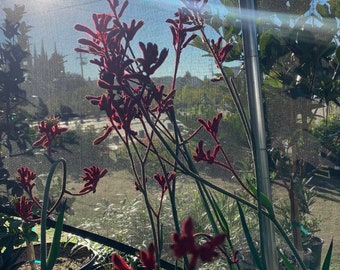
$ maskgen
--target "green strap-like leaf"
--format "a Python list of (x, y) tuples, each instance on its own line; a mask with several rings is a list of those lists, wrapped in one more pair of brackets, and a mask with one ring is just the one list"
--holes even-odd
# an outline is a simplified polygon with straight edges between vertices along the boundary
[(241, 206), (239, 202), (237, 202), (238, 210), (239, 210), (240, 218), (245, 236), (250, 250), (253, 257), (255, 263), (259, 268), (260, 269), (264, 269), (262, 261), (255, 246), (254, 245), (253, 241), (248, 228), (243, 211)]
[(255, 186), (249, 183), (249, 188), (258, 199), (259, 200), (261, 201), (261, 205), (267, 210), (269, 215), (273, 218), (275, 217), (275, 214), (272, 202), (271, 201), (266, 195), (261, 192), (259, 196), (258, 193), (258, 192)]
[(292, 264), (287, 258), (281, 251), (279, 251), (279, 255), (283, 262), (287, 270), (296, 270), (294, 266)]
[(324, 262), (322, 266), (322, 270), (329, 270), (330, 268), (332, 254), (333, 246), (333, 238), (331, 242), (325, 258)]
[(59, 252), (61, 235), (62, 235), (63, 225), (64, 214), (66, 207), (66, 199), (65, 201), (62, 205), (61, 210), (58, 216), (54, 233), (53, 240), (46, 264), (46, 269), (48, 270), (52, 270), (53, 267), (58, 257)]
[(219, 224), (222, 229), (222, 230), (228, 237), (229, 239), (230, 233), (229, 226), (227, 220), (226, 220), (224, 215), (212, 193), (209, 194), (211, 194), (212, 202), (212, 206), (216, 216), (217, 220), (219, 223)]
[(46, 181), (43, 198), (43, 204), (41, 214), (41, 236), (40, 234), (41, 242), (41, 267), (43, 270), (48, 269), (47, 266), (46, 253), (47, 255), (46, 248), (46, 233), (48, 213), (48, 207), (49, 195), (52, 179), (55, 171), (59, 163), (62, 163), (64, 169), (63, 172), (63, 189), (65, 189), (66, 181), (66, 162), (64, 159), (60, 159), (54, 162), (53, 162), (48, 175)]
[(340, 47), (339, 45), (336, 49), (335, 53), (337, 61), (337, 64), (340, 65)]

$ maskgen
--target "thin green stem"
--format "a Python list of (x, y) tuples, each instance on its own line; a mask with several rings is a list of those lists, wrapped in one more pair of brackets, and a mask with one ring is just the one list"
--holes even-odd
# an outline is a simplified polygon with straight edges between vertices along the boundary
[(53, 163), (49, 173), (47, 177), (46, 183), (44, 191), (43, 202), (41, 214), (41, 267), (43, 270), (46, 269), (47, 257), (47, 249), (46, 245), (47, 243), (46, 236), (46, 232), (47, 226), (46, 225), (48, 216), (51, 212), (48, 210), (49, 194), (54, 173), (58, 164), (62, 162), (63, 168), (63, 183), (62, 187), (63, 189), (62, 193), (63, 195), (66, 185), (66, 161), (63, 159), (59, 159)]
[[(222, 63), (219, 60), (210, 44), (202, 26), (200, 30), (201, 32), (203, 41), (207, 46), (210, 52), (213, 56), (221, 72), (223, 78), (231, 95), (232, 95), (232, 99), (241, 118), (242, 123), (245, 130), (245, 133), (250, 147), (253, 148), (252, 143), (252, 135), (249, 121), (243, 108), (243, 106), (240, 100), (234, 84), (233, 83), (229, 81), (228, 77), (224, 70)], [(199, 21), (195, 23), (199, 24)]]

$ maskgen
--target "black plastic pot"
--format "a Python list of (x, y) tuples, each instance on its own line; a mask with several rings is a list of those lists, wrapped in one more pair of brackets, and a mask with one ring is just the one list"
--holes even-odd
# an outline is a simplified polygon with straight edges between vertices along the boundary
[(321, 261), (322, 247), (324, 242), (323, 239), (318, 237), (314, 236), (308, 242), (306, 246), (310, 252), (307, 253), (304, 260), (305, 263), (307, 268), (311, 270), (320, 270), (321, 266)]

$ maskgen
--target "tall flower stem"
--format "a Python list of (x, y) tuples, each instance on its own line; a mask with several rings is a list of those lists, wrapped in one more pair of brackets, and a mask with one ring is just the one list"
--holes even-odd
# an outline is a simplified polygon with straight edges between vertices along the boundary
[[(201, 30), (202, 38), (207, 47), (214, 58), (225, 82), (229, 91), (232, 96), (232, 99), (240, 116), (245, 132), (249, 146), (253, 149), (252, 141), (253, 141), (250, 125), (249, 121), (242, 104), (234, 84), (229, 80), (227, 75), (224, 70), (222, 63), (219, 60), (210, 44), (203, 27), (199, 29)], [(199, 24), (198, 20), (196, 23)]]
[[(211, 224), (215, 232), (218, 233), (218, 229), (209, 206), (208, 201), (211, 202), (210, 195), (206, 188), (201, 182), (194, 178), (195, 180), (205, 208)], [(194, 164), (190, 153), (187, 149), (185, 144), (182, 144), (182, 147), (184, 155), (190, 170), (192, 170), (198, 176), (198, 172)], [(176, 53), (174, 73), (171, 88), (173, 91), (175, 88), (177, 73), (180, 61), (181, 49), (177, 47)], [(174, 126), (174, 130), (176, 135), (176, 139), (180, 138), (181, 142), (183, 141), (176, 119), (175, 114), (173, 108), (168, 114), (170, 119)], [(176, 154), (180, 143), (177, 139), (176, 144)], [(181, 169), (185, 169), (187, 168), (184, 164)]]
[[(178, 155), (180, 151), (179, 146), (183, 150), (181, 151), (187, 163), (180, 166), (184, 172), (189, 167), (195, 174), (199, 174), (194, 164), (190, 153), (186, 147), (187, 145), (180, 143), (184, 141), (177, 123), (174, 109), (173, 108), (168, 112), (168, 116), (172, 123), (174, 127), (175, 137), (176, 138), (175, 145), (176, 149), (175, 150), (175, 162), (174, 167), (176, 168), (179, 160)], [(217, 226), (213, 218), (208, 202), (210, 194), (206, 189), (205, 186), (194, 178), (195, 180), (205, 208), (210, 221), (213, 228), (216, 233), (218, 232)], [(171, 85), (171, 91), (175, 90), (176, 81), (179, 64), (180, 63), (181, 53), (184, 46), (181, 42), (178, 42), (175, 47), (176, 54), (175, 59), (173, 79)], [(175, 183), (173, 183), (173, 195), (175, 195)], [(179, 224), (178, 226), (178, 232), (179, 230)]]
[[(46, 183), (44, 191), (43, 201), (43, 205), (41, 213), (41, 268), (43, 269), (47, 269), (47, 241), (46, 236), (47, 222), (48, 214), (52, 211), (48, 210), (49, 194), (53, 177), (55, 170), (60, 162), (63, 166), (63, 171), (62, 186), (60, 198), (62, 197), (66, 188), (66, 161), (63, 159), (59, 159), (59, 160), (53, 163), (49, 173), (47, 177)], [(50, 253), (53, 252), (51, 249)]]

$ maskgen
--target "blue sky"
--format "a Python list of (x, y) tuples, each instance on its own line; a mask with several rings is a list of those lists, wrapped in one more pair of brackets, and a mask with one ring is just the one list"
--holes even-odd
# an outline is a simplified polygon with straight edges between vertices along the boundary
[[(26, 14), (23, 19), (33, 27), (30, 33), (31, 37), (32, 52), (34, 44), (40, 53), (41, 42), (44, 41), (44, 46), (49, 55), (54, 51), (54, 47), (56, 44), (57, 51), (65, 56), (66, 61), (65, 66), (67, 72), (80, 73), (79, 56), (73, 49), (78, 46), (77, 39), (84, 36), (84, 35), (75, 31), (73, 27), (77, 23), (81, 23), (92, 27), (91, 17), (93, 13), (102, 13), (109, 12), (107, 1), (102, 0), (0, 0), (0, 7), (1, 9), (0, 18), (3, 22), (4, 14), (2, 10), (5, 6), (13, 8), (14, 4), (24, 4), (26, 8)], [(129, 22), (132, 17), (138, 20), (144, 20), (145, 23), (142, 29), (136, 37), (136, 40), (146, 42), (153, 42), (159, 44), (160, 49), (164, 47), (169, 48), (170, 53), (165, 63), (156, 75), (160, 76), (167, 75), (171, 75), (173, 70), (173, 59), (172, 39), (168, 24), (164, 21), (172, 16), (178, 7), (182, 6), (179, 0), (131, 0), (125, 14), (125, 19)], [(210, 58), (202, 57), (203, 51), (189, 47), (181, 57), (186, 61), (180, 67), (179, 74), (183, 76), (187, 70), (193, 75), (203, 78), (206, 75), (211, 75), (214, 64)], [(97, 77), (97, 67), (89, 63), (84, 68), (84, 74), (85, 78), (90, 77), (94, 79)], [(225, 8), (217, 4), (219, 0), (210, 0), (209, 3), (212, 9), (219, 9), (220, 13), (225, 12)], [(91, 59), (92, 55), (84, 55), (87, 61)]]
[[(92, 22), (91, 17), (93, 13), (101, 13), (110, 12), (106, 0), (0, 0), (0, 21), (4, 20), (4, 14), (2, 10), (5, 7), (13, 7), (14, 4), (24, 4), (26, 8), (26, 13), (24, 20), (33, 27), (31, 33), (31, 50), (35, 44), (39, 52), (42, 40), (44, 41), (44, 47), (50, 56), (53, 51), (56, 44), (57, 51), (65, 56), (66, 63), (65, 64), (67, 72), (80, 73), (79, 55), (73, 49), (78, 46), (77, 40), (85, 35), (75, 31), (73, 26), (77, 23), (81, 23), (92, 27)], [(170, 33), (169, 26), (165, 21), (168, 18), (172, 18), (175, 11), (183, 4), (178, 0), (129, 0), (130, 3), (125, 13), (125, 18), (128, 23), (133, 18), (140, 20), (144, 20), (145, 24), (135, 39), (137, 41), (158, 43), (160, 50), (164, 47), (169, 48), (169, 55), (166, 61), (154, 76), (172, 75), (173, 70), (174, 54), (172, 46), (172, 38)], [(212, 73), (217, 71), (211, 58), (202, 57), (203, 51), (188, 46), (182, 56), (182, 61), (179, 71), (180, 76), (184, 75), (186, 71), (190, 71), (191, 75), (203, 78), (206, 76), (210, 77)], [(238, 13), (238, 9), (228, 11), (225, 7), (221, 5), (219, 0), (209, 0), (208, 6), (213, 12), (217, 12), (222, 16), (233, 13)], [(89, 63), (84, 66), (84, 74), (85, 78), (90, 77), (95, 80), (98, 74), (96, 66)], [(257, 14), (263, 23), (279, 24), (274, 14)], [(214, 31), (208, 31), (209, 38), (216, 38)], [(299, 16), (293, 17), (288, 15), (287, 20), (295, 21)], [(91, 55), (84, 55), (87, 61), (93, 58)], [(340, 36), (340, 19), (337, 19), (339, 34)], [(311, 5), (311, 9), (304, 14), (308, 16), (312, 15), (307, 13), (313, 10)], [(312, 31), (318, 31), (317, 27), (314, 26)], [(315, 23), (315, 16), (310, 17)], [(311, 4), (319, 0), (312, 0)], [(326, 23), (325, 19), (322, 23)]]

